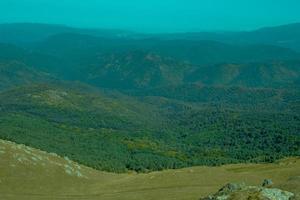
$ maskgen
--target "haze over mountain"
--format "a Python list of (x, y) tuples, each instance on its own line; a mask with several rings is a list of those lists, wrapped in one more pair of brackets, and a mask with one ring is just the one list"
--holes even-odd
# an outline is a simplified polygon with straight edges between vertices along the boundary
[(103, 1), (91, 0), (87, 1), (75, 0), (66, 0), (58, 2), (50, 0), (43, 0), (43, 2), (36, 0), (8, 0), (0, 1), (0, 11), (2, 14), (0, 17), (0, 23), (25, 22), (31, 22), (57, 24), (66, 24), (77, 27), (97, 27), (109, 29), (122, 29), (140, 32), (184, 32), (215, 31), (235, 31), (252, 30), (268, 26), (275, 26), (293, 23), (300, 21), (300, 15), (298, 11), (300, 6), (299, 1), (295, 0), (289, 0), (288, 2), (267, 0), (262, 1), (256, 0), (249, 1), (231, 0), (204, 0), (200, 1), (196, 0), (179, 0), (175, 1), (171, 0), (147, 0), (143, 1), (135, 0), (126, 1), (120, 0)]

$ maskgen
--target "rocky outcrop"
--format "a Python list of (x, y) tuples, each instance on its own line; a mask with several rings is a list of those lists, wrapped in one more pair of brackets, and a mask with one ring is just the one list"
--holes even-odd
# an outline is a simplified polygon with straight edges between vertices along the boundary
[(273, 181), (269, 179), (265, 179), (262, 184), (263, 187), (271, 187), (273, 185)]
[(294, 194), (290, 192), (285, 191), (275, 188), (269, 188), (272, 184), (272, 180), (265, 180), (262, 185), (264, 185), (267, 187), (259, 186), (248, 186), (244, 183), (230, 183), (221, 188), (216, 194), (208, 196), (209, 197), (202, 198), (199, 200), (294, 200)]

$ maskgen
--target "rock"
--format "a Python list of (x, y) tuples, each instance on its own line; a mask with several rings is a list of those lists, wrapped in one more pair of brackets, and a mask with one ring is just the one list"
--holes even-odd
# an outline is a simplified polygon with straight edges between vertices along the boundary
[(244, 183), (229, 183), (227, 184), (221, 188), (218, 192), (219, 195), (226, 195), (230, 193), (235, 192), (239, 190), (241, 190), (246, 187), (246, 184)]
[(265, 188), (261, 191), (261, 195), (271, 200), (291, 200), (294, 195), (293, 193), (274, 188), (274, 189)]
[(214, 200), (214, 198), (211, 194), (210, 196), (200, 199), (201, 200)]
[(263, 187), (269, 187), (273, 185), (273, 181), (270, 179), (265, 179), (262, 184)]
[[(293, 193), (285, 191), (275, 188), (269, 188), (258, 186), (248, 186), (244, 183), (229, 183), (220, 189), (216, 194), (208, 196), (209, 197), (202, 198), (199, 200), (291, 200), (293, 199), (295, 195)], [(266, 181), (267, 185), (271, 185), (272, 182), (268, 181)]]

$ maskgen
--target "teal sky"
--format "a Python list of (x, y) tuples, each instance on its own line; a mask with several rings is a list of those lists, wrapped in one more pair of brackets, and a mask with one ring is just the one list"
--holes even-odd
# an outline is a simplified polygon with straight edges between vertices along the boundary
[(0, 0), (0, 23), (23, 22), (33, 22), (63, 24), (79, 27), (89, 27), (125, 29), (143, 32), (172, 32), (203, 31), (216, 30), (220, 31), (239, 30), (249, 30), (267, 26), (272, 26), (290, 23), (300, 22), (300, 0)]

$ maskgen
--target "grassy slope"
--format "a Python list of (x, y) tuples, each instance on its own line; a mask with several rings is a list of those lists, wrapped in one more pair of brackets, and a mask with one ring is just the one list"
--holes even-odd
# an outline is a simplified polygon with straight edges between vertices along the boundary
[[(32, 200), (37, 199), (92, 199), (115, 200), (120, 199), (124, 200), (153, 199), (178, 199), (182, 200), (197, 199), (202, 196), (213, 193), (223, 185), (228, 182), (237, 182), (244, 181), (248, 184), (252, 184), (259, 185), (264, 178), (271, 178), (278, 187), (295, 192), (299, 191), (300, 186), (299, 175), (300, 160), (297, 158), (286, 159), (274, 164), (248, 164), (230, 165), (219, 167), (196, 167), (177, 170), (168, 170), (160, 172), (155, 172), (147, 174), (116, 174), (100, 172), (80, 165), (61, 157), (24, 146), (9, 142), (0, 140), (0, 199), (28, 199)], [(68, 175), (68, 169), (72, 172)]]

